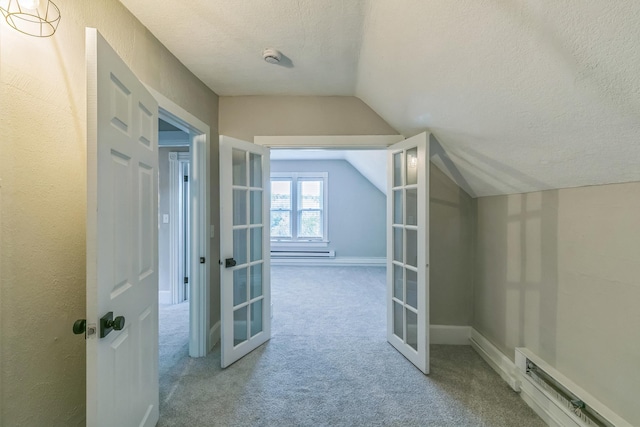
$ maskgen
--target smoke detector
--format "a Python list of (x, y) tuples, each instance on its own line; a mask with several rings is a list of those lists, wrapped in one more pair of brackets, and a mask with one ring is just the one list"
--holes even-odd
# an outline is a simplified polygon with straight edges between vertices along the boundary
[(280, 62), (282, 55), (278, 50), (271, 48), (265, 48), (262, 54), (265, 61), (271, 64), (277, 64)]

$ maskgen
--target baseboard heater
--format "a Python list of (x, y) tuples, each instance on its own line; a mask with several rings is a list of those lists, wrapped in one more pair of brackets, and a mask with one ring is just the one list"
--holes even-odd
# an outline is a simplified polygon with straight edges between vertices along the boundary
[(335, 258), (335, 250), (271, 250), (271, 258)]
[(576, 424), (591, 427), (618, 427), (630, 425), (594, 398), (565, 377), (552, 367), (525, 348), (516, 348), (516, 365), (523, 376), (523, 380), (527, 380), (553, 404), (566, 413), (573, 417)]

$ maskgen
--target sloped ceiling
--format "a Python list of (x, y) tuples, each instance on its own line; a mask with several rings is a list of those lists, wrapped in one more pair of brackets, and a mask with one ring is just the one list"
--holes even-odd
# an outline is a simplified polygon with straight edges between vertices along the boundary
[(385, 195), (387, 194), (387, 177), (386, 173), (379, 173), (386, 170), (387, 155), (386, 150), (309, 150), (297, 149), (293, 150), (283, 149), (271, 149), (270, 160), (345, 160), (351, 164), (360, 174)]
[[(633, 0), (512, 0), (500, 1), (400, 0), (267, 0), (251, 1), (193, 0), (180, 3), (127, 0), (121, 1), (187, 66), (219, 95), (357, 95), (403, 135), (410, 136), (424, 130), (431, 130), (434, 162), (474, 196), (515, 193), (558, 188), (640, 180), (640, 2)], [(282, 66), (273, 66), (261, 61), (263, 47), (275, 47), (287, 55)]]

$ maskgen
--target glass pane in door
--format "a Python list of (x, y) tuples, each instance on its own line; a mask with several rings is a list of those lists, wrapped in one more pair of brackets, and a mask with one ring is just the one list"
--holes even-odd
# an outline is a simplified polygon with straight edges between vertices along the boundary
[(247, 191), (245, 190), (233, 190), (233, 225), (245, 225), (247, 222), (247, 203), (246, 199)]
[(397, 190), (393, 192), (393, 205), (394, 209), (393, 218), (393, 224), (403, 224), (402, 193), (404, 192), (401, 190)]
[(418, 151), (416, 147), (406, 150), (406, 185), (412, 185), (417, 184), (418, 176)]
[(393, 281), (394, 285), (393, 290), (393, 297), (403, 301), (403, 268), (400, 266), (394, 264), (393, 269)]
[(233, 171), (232, 173), (234, 186), (247, 186), (247, 180), (246, 153), (244, 150), (232, 149), (232, 155)]
[(247, 263), (247, 229), (245, 228), (243, 229), (239, 229), (233, 230), (233, 257), (236, 261), (237, 265), (241, 265)]
[(250, 192), (250, 224), (260, 224), (262, 221), (262, 210), (263, 208), (262, 191), (254, 190)]
[(417, 267), (417, 258), (418, 252), (417, 243), (418, 245), (417, 238), (417, 230), (406, 229), (406, 264)]
[(251, 304), (251, 325), (250, 323), (251, 331), (251, 337), (255, 336), (258, 333), (262, 331), (262, 308), (263, 300), (261, 299)]
[(403, 306), (400, 304), (394, 301), (393, 306), (393, 330), (395, 335), (402, 339), (404, 338), (403, 329)]
[(403, 262), (403, 228), (393, 227), (393, 259), (399, 262)]
[(247, 301), (247, 296), (248, 292), (247, 285), (247, 269), (243, 268), (233, 271), (233, 305), (236, 306), (241, 304)]
[(250, 153), (249, 157), (250, 179), (250, 187), (262, 187), (262, 156), (254, 153)]
[(247, 340), (248, 313), (247, 306), (244, 306), (234, 311), (233, 315), (234, 321), (233, 325), (234, 337), (234, 346), (242, 343)]
[(262, 253), (263, 241), (262, 237), (263, 231), (262, 227), (250, 228), (250, 240), (251, 254), (250, 258), (251, 262), (262, 259)]
[(405, 269), (406, 275), (406, 303), (412, 307), (418, 309), (417, 286), (417, 272), (407, 268)]
[(251, 266), (250, 271), (251, 282), (250, 289), (250, 298), (253, 299), (257, 297), (262, 296), (262, 272), (263, 264), (258, 264)]
[(403, 185), (402, 180), (402, 153), (397, 153), (393, 155), (393, 187), (398, 187)]
[(417, 189), (406, 189), (406, 225), (417, 225), (418, 214), (417, 209)]
[(417, 350), (417, 335), (418, 337), (417, 330), (417, 314), (409, 309), (406, 309), (406, 324), (407, 338), (406, 343), (411, 346), (415, 350)]

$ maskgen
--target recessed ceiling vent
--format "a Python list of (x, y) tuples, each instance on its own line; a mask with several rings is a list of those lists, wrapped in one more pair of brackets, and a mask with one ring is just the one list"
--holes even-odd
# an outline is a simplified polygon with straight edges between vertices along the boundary
[(263, 59), (267, 62), (273, 64), (277, 64), (280, 62), (282, 55), (278, 50), (270, 48), (266, 48), (263, 52)]

